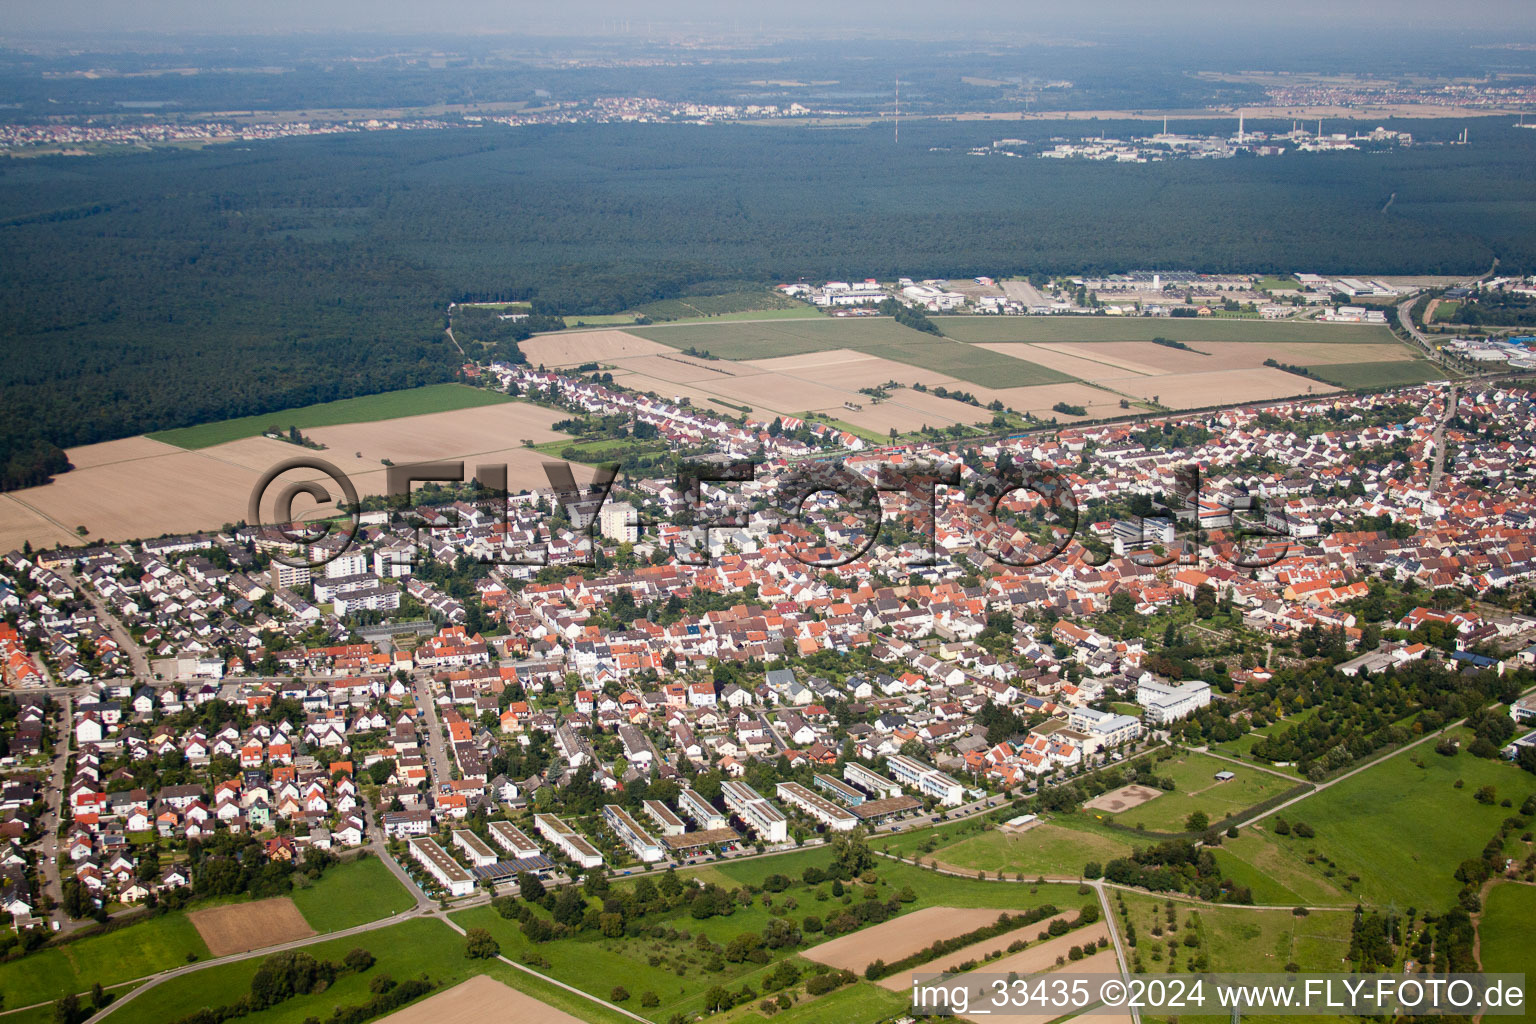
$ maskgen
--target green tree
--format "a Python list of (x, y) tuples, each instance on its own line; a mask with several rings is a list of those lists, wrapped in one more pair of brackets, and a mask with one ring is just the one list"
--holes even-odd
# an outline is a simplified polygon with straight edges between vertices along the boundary
[(483, 928), (473, 928), (466, 931), (466, 956), (475, 959), (491, 959), (500, 955), (499, 945), (489, 931)]

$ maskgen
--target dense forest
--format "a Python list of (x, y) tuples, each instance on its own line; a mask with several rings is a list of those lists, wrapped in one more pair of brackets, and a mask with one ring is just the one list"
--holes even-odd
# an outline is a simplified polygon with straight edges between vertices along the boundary
[[(12, 487), (61, 468), (53, 448), (450, 379), (458, 360), (444, 333), (447, 303), (469, 299), (531, 299), (536, 313), (598, 314), (679, 295), (712, 282), (1185, 268), (1385, 274), (1482, 272), (1497, 254), (1502, 273), (1536, 269), (1536, 132), (1479, 126), (1476, 145), (1403, 151), (1119, 166), (966, 155), (998, 129), (987, 124), (912, 123), (896, 147), (886, 129), (820, 131), (797, 127), (598, 125), (355, 135), (84, 159), (56, 157), (0, 162), (0, 324), (8, 356), (0, 370), (0, 462)], [(1450, 123), (1402, 122), (1422, 139), (1451, 134)], [(1061, 132), (1060, 124), (1010, 125), (1009, 134)]]

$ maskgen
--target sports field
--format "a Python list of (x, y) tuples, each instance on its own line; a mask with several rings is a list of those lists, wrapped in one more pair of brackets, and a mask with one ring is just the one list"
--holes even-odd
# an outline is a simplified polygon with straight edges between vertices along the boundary
[(347, 399), (154, 433), (146, 436), (183, 449), (201, 449), (227, 442), (260, 435), (273, 425), (283, 430), (295, 425), (307, 433), (310, 428), (352, 423), (373, 422), (401, 417), (456, 410), (512, 401), (506, 395), (465, 385), (447, 383)]

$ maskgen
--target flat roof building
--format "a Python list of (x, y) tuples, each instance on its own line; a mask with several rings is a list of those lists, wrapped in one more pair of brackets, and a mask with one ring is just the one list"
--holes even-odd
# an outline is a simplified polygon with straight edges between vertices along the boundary
[(453, 896), (471, 895), (475, 887), (475, 878), (456, 861), (431, 837), (413, 837), (408, 840), (408, 847), (414, 859)]
[(722, 793), (726, 806), (765, 842), (784, 842), (787, 838), (787, 819), (778, 809), (748, 785), (734, 780), (728, 780), (721, 783)]
[(663, 836), (673, 836), (683, 834), (686, 830), (686, 823), (663, 802), (659, 800), (644, 800), (642, 806), (645, 814), (654, 822)]
[(956, 806), (963, 802), (964, 786), (959, 782), (920, 760), (897, 754), (887, 757), (887, 766), (897, 780), (946, 806)]
[(580, 867), (590, 869), (602, 866), (604, 858), (588, 841), (557, 816), (545, 814), (535, 814), (534, 819), (536, 829)]
[(651, 863), (662, 860), (665, 855), (661, 845), (622, 807), (616, 804), (606, 804), (603, 809), (604, 818), (609, 827), (635, 854), (642, 862)]
[(838, 800), (849, 806), (855, 807), (863, 802), (868, 798), (865, 793), (832, 776), (824, 774), (816, 774), (813, 779), (814, 784), (818, 788), (826, 791)]
[(859, 820), (852, 812), (796, 782), (779, 782), (776, 789), (777, 795), (781, 800), (805, 813), (835, 831), (849, 831), (856, 827)]
[(702, 796), (692, 789), (684, 789), (679, 796), (678, 805), (683, 814), (692, 820), (699, 829), (714, 830), (728, 827), (727, 817)]
[(457, 829), (452, 832), (452, 841), (454, 845), (464, 850), (471, 865), (478, 867), (496, 863), (500, 859), (493, 849), (474, 832), (466, 829)]
[(488, 825), (493, 841), (519, 859), (528, 859), (541, 856), (542, 852), (535, 842), (511, 822), (503, 821), (492, 821)]
[(1145, 709), (1148, 720), (1156, 725), (1165, 725), (1188, 716), (1211, 702), (1211, 687), (1205, 681), (1193, 680), (1177, 683), (1149, 679), (1140, 683), (1137, 690), (1137, 702)]
[(856, 762), (850, 761), (845, 764), (843, 775), (844, 780), (857, 786), (875, 797), (895, 796), (901, 794), (901, 785), (891, 779)]

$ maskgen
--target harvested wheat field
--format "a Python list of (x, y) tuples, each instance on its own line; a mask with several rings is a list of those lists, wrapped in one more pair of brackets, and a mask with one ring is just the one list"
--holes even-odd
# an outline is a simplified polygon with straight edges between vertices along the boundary
[(884, 433), (893, 428), (900, 432), (917, 430), (924, 426), (945, 427), (955, 423), (979, 423), (988, 421), (992, 413), (965, 403), (920, 392), (904, 389), (893, 393), (889, 399), (876, 403), (866, 395), (852, 395), (848, 400), (863, 407), (856, 411), (838, 404), (812, 408), (867, 430)]
[(1039, 942), (1037, 937), (1040, 931), (1047, 929), (1053, 920), (1071, 920), (1070, 915), (1059, 915), (1058, 917), (1027, 925), (993, 938), (972, 944), (907, 972), (899, 972), (878, 982), (881, 986), (894, 991), (903, 991), (910, 987), (912, 974), (939, 971), (949, 966), (957, 965), (970, 960), (980, 961), (993, 952), (1004, 951), (1014, 942), (1022, 939), (1032, 944)]
[(281, 897), (246, 903), (221, 906), (193, 912), (187, 915), (215, 957), (262, 948), (318, 934), (309, 925), (290, 898)]
[(1086, 808), (1116, 813), (1143, 805), (1162, 794), (1161, 790), (1150, 787), (1133, 784), (1106, 792), (1085, 803)]
[[(912, 987), (912, 974), (935, 973), (973, 958), (979, 959), (981, 952), (991, 948), (1005, 948), (1011, 941), (1026, 935), (1032, 943), (1030, 947), (982, 966), (977, 971), (987, 975), (1004, 975), (1013, 972), (1021, 976), (1053, 969), (1058, 956), (1065, 958), (1071, 947), (1109, 938), (1107, 926), (1100, 922), (1039, 943), (1034, 937), (1047, 923), (1042, 922), (1010, 933), (999, 947), (996, 940), (975, 945), (908, 972), (899, 972), (877, 982), (882, 987), (895, 991), (905, 991)], [(1071, 963), (1073, 974), (1094, 969), (1081, 967), (1097, 957), (1096, 955)], [(982, 998), (972, 991), (972, 1004), (979, 1003)], [(1105, 949), (1113, 962), (1113, 949)], [(1105, 970), (1116, 970), (1111, 963)]]
[(518, 346), (532, 366), (543, 365), (550, 368), (574, 365), (592, 361), (611, 362), (624, 357), (649, 355), (674, 351), (667, 346), (620, 330), (590, 330), (541, 335), (519, 342)]
[[(834, 349), (820, 352), (749, 361), (747, 364), (768, 372), (856, 391), (863, 387), (874, 387), (894, 380), (909, 387), (914, 383), (953, 386), (957, 383), (955, 378), (937, 371), (847, 349)], [(967, 385), (960, 385), (961, 390), (969, 389)]]
[(575, 1017), (485, 975), (479, 975), (379, 1020), (381, 1024), (545, 1024), (583, 1024), (580, 1018)]
[(659, 380), (673, 382), (694, 382), (756, 375), (761, 371), (749, 366), (724, 360), (703, 360), (673, 352), (663, 354), (628, 357), (614, 361), (615, 368), (640, 374)]
[(923, 950), (934, 942), (966, 933), (993, 923), (1007, 911), (993, 908), (966, 908), (930, 907), (818, 945), (802, 953), (806, 958), (838, 968), (861, 974), (867, 965), (877, 959), (895, 961)]
[(1066, 416), (1052, 407), (1059, 402), (1086, 408), (1088, 417), (1097, 418), (1124, 414), (1119, 405), (1122, 397), (1116, 384), (1105, 385), (1116, 390), (1108, 391), (1087, 384), (1072, 382), (997, 389), (978, 387), (965, 388), (985, 405), (994, 400), (1001, 400), (1006, 407), (1021, 413), (1030, 413), (1042, 419), (1055, 418), (1065, 423), (1081, 417)]
[(306, 431), (306, 435), (334, 451), (349, 455), (361, 450), (363, 458), (377, 464), (384, 457), (398, 464), (456, 457), (515, 446), (528, 438), (536, 443), (568, 436), (549, 427), (561, 414), (528, 403), (510, 402), (493, 405), (372, 422), (321, 427)]
[[(509, 489), (516, 491), (548, 487), (541, 465), (549, 457), (521, 446), (524, 437), (537, 442), (568, 437), (549, 426), (559, 414), (525, 403), (512, 402), (382, 421), (314, 428), (305, 433), (328, 448), (316, 452), (265, 437), (251, 437), (189, 451), (141, 437), (70, 449), (68, 454), (77, 469), (58, 475), (51, 484), (10, 492), (0, 497), (0, 547), (10, 550), (29, 540), (36, 546), (82, 543), (74, 527), (85, 526), (85, 538), (113, 541), (211, 529), (248, 518), (248, 500), (260, 476), (275, 464), (296, 457), (315, 457), (330, 463), (349, 477), (360, 494), (384, 494), (387, 484), (386, 457), (397, 465), (415, 461), (464, 460), (466, 476), (472, 476), (478, 464), (507, 464)], [(269, 488), (265, 516), (283, 483), (306, 479), (319, 480), (337, 500), (341, 491), (320, 472), (305, 469), (285, 474)], [(305, 518), (313, 504), (303, 496), (293, 505), (296, 517)], [(574, 471), (579, 481), (591, 480), (591, 469), (576, 465)]]
[(1337, 393), (1338, 387), (1271, 368), (1166, 375), (1119, 380), (1113, 385), (1116, 389), (1134, 397), (1157, 403), (1174, 410), (1236, 404), (1300, 396)]
[(1094, 360), (1074, 353), (1061, 351), (1050, 345), (1013, 342), (977, 343), (978, 347), (1037, 364), (1084, 380), (1105, 381), (1144, 375), (1137, 372)]
[[(1075, 962), (1069, 962), (1058, 970), (1073, 976), (1096, 975), (1106, 979), (1110, 976), (1120, 976), (1118, 962), (1112, 949), (1107, 949)], [(1095, 1024), (1129, 1024), (1134, 1019), (1127, 1010), (1098, 1013), (1077, 1018)], [(996, 997), (996, 987), (979, 985), (970, 990), (970, 1007), (974, 1010), (983, 1011), (990, 1008), (990, 1001)], [(1005, 1019), (1011, 1024), (1047, 1024), (1060, 1018), (1061, 1013), (1049, 1012), (1033, 1014), (1008, 1014)], [(984, 973), (990, 976), (1009, 974), (1008, 958), (985, 967)], [(986, 1013), (957, 1014), (960, 1019), (973, 1021), (977, 1024), (993, 1019), (995, 1015)], [(1050, 966), (1039, 970), (1054, 969), (1054, 957)], [(1026, 976), (1024, 970), (1016, 970), (1020, 977)], [(1069, 942), (1063, 949), (1068, 949), (1073, 943)]]

